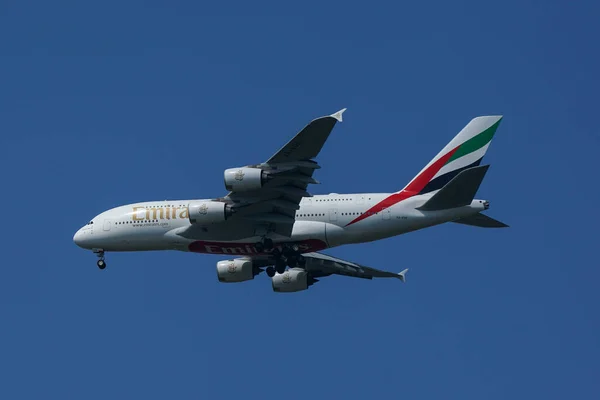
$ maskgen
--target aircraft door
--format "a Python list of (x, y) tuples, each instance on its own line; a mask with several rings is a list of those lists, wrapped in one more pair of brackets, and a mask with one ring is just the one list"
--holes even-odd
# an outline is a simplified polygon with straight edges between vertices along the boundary
[(337, 221), (338, 212), (337, 209), (330, 209), (329, 212), (330, 221), (333, 222)]
[(109, 219), (105, 219), (104, 221), (103, 230), (106, 231), (110, 231), (111, 229), (112, 221)]
[(382, 219), (385, 220), (390, 220), (391, 216), (391, 213), (389, 208), (387, 209), (386, 209), (381, 212), (382, 214)]

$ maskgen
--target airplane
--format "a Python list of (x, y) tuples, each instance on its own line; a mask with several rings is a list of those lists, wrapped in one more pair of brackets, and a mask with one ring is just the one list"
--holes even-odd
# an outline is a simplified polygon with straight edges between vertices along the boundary
[(336, 124), (342, 121), (343, 109), (333, 114), (313, 120), (264, 163), (224, 170), (224, 184), (229, 193), (219, 198), (192, 200), (174, 200), (143, 202), (116, 207), (98, 215), (77, 231), (73, 238), (76, 245), (93, 251), (98, 257), (97, 267), (105, 269), (105, 252), (171, 250), (228, 256), (232, 259), (216, 262), (217, 280), (227, 283), (249, 281), (265, 270), (275, 292), (294, 292), (306, 290), (324, 276), (339, 275), (368, 279), (379, 278), (396, 278), (404, 282), (408, 268), (400, 272), (388, 272), (323, 254), (323, 250), (343, 245), (370, 242), (449, 222), (488, 228), (499, 228), (508, 226), (482, 213), (489, 208), (489, 201), (474, 198), (490, 165), (480, 165), (503, 116), (482, 116), (472, 119), (402, 190), (391, 193), (373, 193), (312, 195), (307, 190), (309, 184), (319, 184), (312, 174), (321, 167), (315, 160)]

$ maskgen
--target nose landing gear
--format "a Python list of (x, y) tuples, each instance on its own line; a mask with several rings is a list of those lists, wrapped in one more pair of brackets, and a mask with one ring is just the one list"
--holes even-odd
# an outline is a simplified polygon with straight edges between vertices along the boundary
[(104, 251), (101, 249), (93, 249), (93, 252), (97, 255), (99, 259), (97, 262), (97, 264), (98, 268), (102, 270), (106, 268), (106, 263), (104, 259)]

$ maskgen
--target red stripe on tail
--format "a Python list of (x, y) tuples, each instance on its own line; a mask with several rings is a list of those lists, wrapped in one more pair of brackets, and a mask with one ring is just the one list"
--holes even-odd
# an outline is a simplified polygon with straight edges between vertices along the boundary
[(392, 194), (362, 214), (346, 225), (348, 226), (365, 219), (370, 216), (380, 212), (398, 203), (419, 193), (447, 162), (457, 150), (461, 146), (458, 146), (438, 159), (416, 177), (400, 192)]

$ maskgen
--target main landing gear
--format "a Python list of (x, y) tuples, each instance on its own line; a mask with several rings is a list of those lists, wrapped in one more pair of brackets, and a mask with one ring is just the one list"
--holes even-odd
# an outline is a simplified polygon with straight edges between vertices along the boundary
[(260, 253), (261, 253), (266, 250), (272, 250), (274, 246), (273, 240), (267, 237), (263, 238), (261, 242), (256, 243), (254, 246), (256, 251)]
[(298, 267), (302, 267), (306, 264), (306, 260), (299, 252), (299, 247), (295, 244), (290, 245), (286, 244), (282, 247), (282, 252), (278, 249), (274, 249), (272, 253), (275, 257), (275, 262), (274, 266), (267, 267), (266, 272), (268, 276), (272, 278), (277, 273), (281, 274), (285, 272), (287, 266), (288, 267), (293, 268)]
[(101, 249), (93, 249), (93, 252), (97, 255), (99, 259), (98, 258), (97, 264), (98, 268), (102, 270), (106, 268), (106, 263), (104, 259), (104, 251)]

